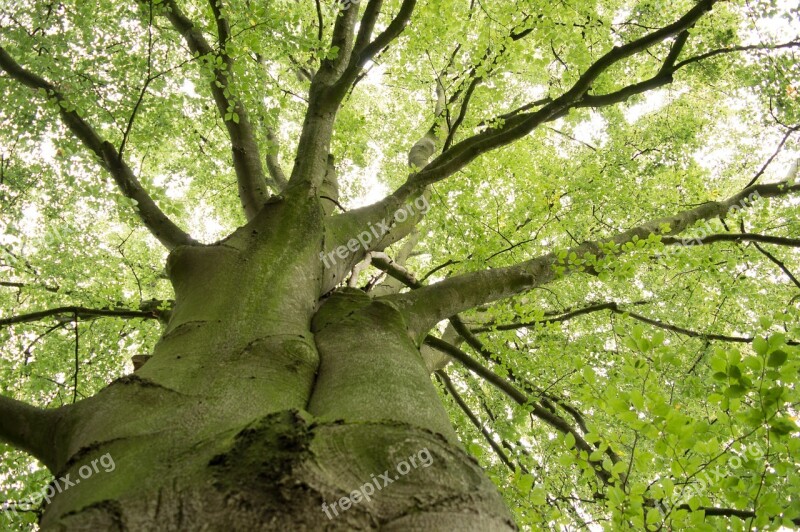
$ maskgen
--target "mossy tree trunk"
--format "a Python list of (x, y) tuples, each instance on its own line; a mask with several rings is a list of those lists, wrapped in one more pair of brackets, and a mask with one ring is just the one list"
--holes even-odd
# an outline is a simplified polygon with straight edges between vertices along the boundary
[[(774, 197), (800, 190), (792, 183), (750, 186), (726, 200), (710, 202), (594, 242), (583, 242), (559, 255), (550, 253), (510, 266), (462, 274), (425, 287), (391, 263), (384, 268), (415, 290), (401, 292), (395, 288), (370, 294), (343, 286), (344, 279), (365, 258), (410, 235), (424, 214), (431, 185), (454, 175), (480, 156), (507, 145), (578, 108), (610, 106), (671, 82), (676, 72), (717, 52), (678, 60), (694, 26), (717, 1), (699, 0), (677, 20), (600, 54), (561, 94), (534, 101), (486, 121), (477, 132), (456, 134), (483, 72), (495, 67), (491, 61), (471, 69), (469, 86), (448, 96), (439, 80), (432, 127), (408, 150), (409, 176), (391, 195), (371, 205), (340, 214), (331, 138), (342, 102), (361, 77), (366, 65), (395, 41), (410, 21), (417, 1), (401, 0), (390, 17), (382, 1), (340, 2), (326, 54), (315, 73), (296, 65), (301, 76), (309, 81), (307, 107), (291, 173), (287, 178), (272, 149), (264, 158), (236, 84), (229, 44), (233, 38), (220, 0), (209, 2), (214, 21), (196, 26), (175, 0), (140, 2), (149, 20), (168, 21), (208, 69), (211, 95), (230, 138), (232, 164), (246, 223), (221, 242), (202, 246), (160, 210), (124, 158), (128, 129), (116, 147), (78, 113), (61, 87), (22, 65), (37, 63), (24, 46), (0, 50), (0, 68), (6, 77), (57, 103), (60, 118), (135, 205), (142, 223), (171, 252), (165, 269), (176, 294), (170, 317), (150, 359), (132, 374), (119, 379), (90, 398), (56, 409), (39, 409), (0, 395), (0, 438), (40, 459), (57, 478), (40, 524), (44, 530), (298, 530), (380, 528), (388, 530), (504, 530), (516, 528), (496, 488), (459, 443), (429, 374), (450, 358), (426, 365), (420, 349), (437, 323), (449, 318), (457, 333), (481, 355), (484, 350), (459, 319), (458, 313), (533, 289), (574, 271), (591, 272), (603, 255), (625, 252), (636, 241), (663, 234), (665, 243), (698, 221), (719, 217), (751, 196)], [(574, 445), (589, 456), (595, 449), (572, 424), (451, 346), (445, 349), (555, 429), (574, 438)], [(626, 59), (646, 54), (659, 45), (669, 50), (655, 75), (605, 94), (591, 94), (594, 83)], [(587, 458), (599, 484), (626, 483)], [(113, 457), (114, 471), (82, 474), (104, 457)], [(531, 33), (525, 29), (508, 37), (515, 42)], [(217, 43), (206, 41), (209, 26), (215, 28)], [(619, 458), (609, 449), (603, 451), (613, 463)]]
[[(53, 452), (48, 461), (58, 477), (82, 480), (78, 469), (107, 454), (114, 458), (115, 470), (97, 473), (55, 496), (43, 515), (42, 528), (56, 530), (308, 530), (361, 528), (497, 530), (514, 527), (497, 491), (457, 441), (417, 347), (409, 337), (404, 317), (392, 304), (371, 300), (357, 289), (321, 294), (323, 268), (318, 256), (323, 241), (322, 217), (317, 201), (273, 201), (246, 226), (218, 245), (177, 247), (169, 258), (168, 271), (177, 295), (172, 317), (150, 360), (132, 375), (117, 380), (96, 396), (54, 413)], [(340, 500), (355, 491), (371, 495), (344, 509)]]

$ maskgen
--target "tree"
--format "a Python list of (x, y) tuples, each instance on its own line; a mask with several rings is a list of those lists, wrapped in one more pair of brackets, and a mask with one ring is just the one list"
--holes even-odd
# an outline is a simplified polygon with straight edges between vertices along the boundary
[(800, 525), (797, 424), (799, 350), (797, 166), (784, 177), (800, 125), (797, 8), (780, 2), (516, 2), (376, 0), (338, 2), (158, 0), (81, 2), (5, 3), (0, 12), (0, 120), (2, 396), (4, 527), (68, 530), (298, 530), (380, 528), (387, 530), (486, 530), (601, 527), (612, 529), (766, 529)]

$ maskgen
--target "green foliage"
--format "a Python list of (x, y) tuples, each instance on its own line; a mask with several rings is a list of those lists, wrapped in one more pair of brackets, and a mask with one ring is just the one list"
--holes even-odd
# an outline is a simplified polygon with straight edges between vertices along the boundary
[[(427, 282), (479, 269), (499, 268), (552, 252), (558, 279), (542, 288), (469, 314), (476, 323), (529, 323), (518, 330), (491, 330), (480, 338), (499, 359), (493, 370), (529, 384), (533, 399), (543, 390), (583, 413), (587, 427), (577, 432), (594, 448), (587, 453), (572, 434), (563, 435), (458, 366), (447, 368), (465, 399), (512, 461), (508, 469), (458, 407), (442, 394), (465, 445), (499, 486), (522, 529), (689, 530), (776, 530), (800, 517), (797, 406), (800, 401), (800, 307), (795, 284), (751, 243), (688, 245), (655, 260), (664, 249), (659, 232), (581, 256), (570, 248), (741, 190), (771, 155), (789, 125), (800, 121), (800, 68), (795, 51), (758, 51), (717, 55), (679, 70), (671, 84), (610, 107), (577, 109), (479, 160), (434, 187), (422, 239), (407, 267), (421, 274), (446, 263)], [(189, 55), (180, 36), (163, 19), (163, 2), (6, 2), (0, 10), (0, 43), (23, 65), (55, 82), (67, 99), (59, 102), (0, 76), (0, 301), (0, 318), (68, 304), (96, 308), (136, 308), (148, 300), (169, 300), (172, 294), (163, 272), (165, 253), (139, 223), (133, 203), (123, 198), (86, 150), (55, 120), (59, 107), (76, 111), (118, 147), (137, 108), (124, 155), (161, 208), (200, 241), (213, 242), (242, 223), (224, 121), (241, 122), (232, 105), (221, 118), (209, 94), (215, 68), (229, 72), (221, 58)], [(407, 179), (407, 149), (432, 126), (437, 75), (449, 96), (466, 88), (474, 75), (481, 76), (455, 141), (472, 135), (504, 113), (539, 98), (560, 96), (606, 51), (676, 20), (693, 5), (690, 1), (471, 2), (464, 0), (425, 0), (400, 39), (368, 66), (369, 73), (343, 103), (331, 144), (341, 178), (342, 204), (350, 208), (375, 200)], [(297, 75), (298, 66), (312, 70), (341, 52), (329, 44), (335, 12), (326, 4), (320, 41), (314, 2), (277, 1), (225, 3), (233, 38), (224, 50), (234, 59), (228, 97), (247, 108), (263, 147), (268, 126), (278, 128), (280, 162), (288, 169), (304, 117), (308, 81)], [(0, 328), (0, 393), (43, 406), (61, 405), (91, 394), (131, 369), (130, 356), (149, 352), (160, 331), (156, 322), (105, 318), (79, 321), (67, 317)], [(798, 10), (782, 1), (722, 2), (693, 29), (680, 60), (720, 48), (797, 40)], [(798, 237), (797, 200), (774, 199), (711, 223), (716, 232), (749, 232)], [(50, 480), (40, 465), (19, 452), (1, 447), (0, 500), (24, 500)], [(592, 83), (590, 94), (604, 95), (656, 74), (670, 46), (663, 44), (614, 66)], [(180, 2), (206, 36), (216, 32), (208, 2)], [(761, 179), (776, 181), (798, 147), (792, 139)], [(745, 520), (706, 516), (701, 507), (752, 510), (758, 517)], [(767, 247), (797, 277), (800, 256), (795, 248)], [(556, 317), (597, 302), (616, 302), (619, 306), (561, 320)], [(378, 26), (383, 29), (402, 2), (386, 0)], [(460, 109), (454, 104), (438, 121), (454, 120)], [(573, 425), (578, 422), (558, 404), (553, 408)], [(596, 468), (606, 471), (610, 485), (600, 485)], [(511, 30), (528, 36), (512, 40)]]

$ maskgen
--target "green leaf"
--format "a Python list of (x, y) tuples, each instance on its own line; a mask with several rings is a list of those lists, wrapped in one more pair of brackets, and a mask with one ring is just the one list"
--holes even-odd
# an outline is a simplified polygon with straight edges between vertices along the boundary
[(781, 350), (777, 350), (770, 353), (766, 364), (770, 367), (776, 368), (781, 366), (787, 361), (788, 355), (785, 351)]
[(474, 443), (470, 443), (468, 447), (470, 453), (474, 456), (481, 456), (483, 453), (483, 448), (479, 445)]
[(757, 354), (764, 356), (767, 352), (769, 346), (766, 340), (760, 336), (753, 339), (753, 347)]
[(627, 471), (627, 463), (623, 462), (617, 462), (612, 466), (611, 471), (611, 472), (619, 475)]
[(727, 388), (725, 392), (726, 395), (731, 398), (736, 398), (744, 396), (747, 392), (747, 390), (743, 385), (736, 384)]
[(647, 525), (653, 525), (657, 523), (661, 520), (661, 514), (658, 510), (654, 508), (647, 509), (646, 520)]
[(524, 474), (519, 477), (517, 484), (517, 488), (521, 491), (526, 493), (530, 491), (534, 483), (534, 477), (529, 474)]
[(769, 423), (771, 432), (778, 436), (785, 436), (791, 433), (796, 432), (799, 430), (797, 425), (792, 421), (786, 418), (773, 418)]
[(529, 499), (533, 505), (540, 506), (547, 504), (546, 493), (544, 489), (538, 486), (531, 491)]
[(785, 335), (782, 333), (775, 333), (770, 336), (768, 342), (769, 348), (774, 349), (780, 346), (785, 344)]

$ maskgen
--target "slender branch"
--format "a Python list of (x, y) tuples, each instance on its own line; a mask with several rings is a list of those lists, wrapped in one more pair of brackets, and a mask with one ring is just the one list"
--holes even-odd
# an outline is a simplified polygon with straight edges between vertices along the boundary
[(104, 309), (94, 309), (77, 306), (64, 306), (41, 311), (24, 314), (7, 318), (0, 319), (0, 327), (4, 327), (10, 325), (38, 321), (50, 317), (58, 317), (62, 319), (67, 316), (71, 316), (84, 319), (96, 317), (112, 317), (142, 319), (158, 319), (159, 315), (158, 310), (150, 311), (144, 311)]
[[(704, 333), (666, 323), (620, 307), (616, 301), (589, 306), (569, 312), (557, 317), (547, 319), (525, 322), (518, 322), (478, 328), (471, 331), (477, 333), (495, 330), (502, 331), (513, 330), (545, 324), (567, 321), (576, 317), (608, 309), (612, 314), (626, 315), (636, 320), (658, 328), (693, 338), (699, 338), (711, 341), (721, 341), (737, 343), (752, 343), (755, 337), (744, 337), (710, 333)], [(786, 343), (792, 345), (799, 343), (791, 340)]]
[[(508, 48), (505, 43), (501, 43), (497, 52), (493, 54), (492, 47), (488, 48), (478, 63), (472, 66), (468, 74), (469, 83), (463, 97), (457, 117), (453, 122), (450, 127), (442, 149), (446, 151), (451, 147), (455, 139), (456, 133), (466, 117), (471, 99), (478, 85), (483, 82), (485, 78), (489, 76), (499, 62), (501, 57), (504, 55)], [(532, 32), (534, 28), (529, 28), (518, 32), (512, 30), (509, 36), (510, 40), (514, 42), (518, 41), (524, 38)], [(458, 89), (449, 102), (453, 103), (460, 94), (463, 89)], [(482, 75), (478, 75), (478, 68), (488, 61), (488, 65), (481, 69), (484, 71)], [(527, 21), (528, 16), (524, 18), (523, 22)]]
[[(405, 264), (419, 241), (420, 236), (418, 231), (414, 230), (408, 237), (404, 243), (395, 255), (394, 260), (382, 252), (374, 252), (369, 255), (370, 261), (375, 260), (382, 260), (396, 266), (398, 269), (405, 269)], [(390, 276), (390, 277), (377, 286), (372, 291), (373, 297), (383, 295), (394, 293), (399, 293), (406, 283), (403, 281)]]
[(749, 187), (756, 183), (776, 157), (777, 157), (792, 134), (800, 130), (800, 126), (795, 126), (797, 127), (790, 128), (785, 134), (779, 143), (776, 149), (746, 186)]
[(790, 42), (773, 45), (755, 45), (739, 46), (716, 49), (687, 59), (676, 64), (674, 68), (678, 69), (684, 66), (710, 58), (715, 56), (743, 51), (764, 50), (773, 50), (797, 47), (800, 46), (800, 41), (790, 41)]
[[(588, 314), (605, 310), (613, 309), (618, 307), (618, 302), (606, 302), (602, 303), (595, 303), (576, 309), (569, 309), (559, 312), (547, 312), (544, 316), (551, 316), (544, 319), (525, 322), (516, 322), (505, 324), (488, 324), (484, 326), (472, 329), (472, 332), (477, 334), (494, 331), (501, 331), (514, 330), (527, 327), (534, 327), (538, 325), (545, 325), (555, 323), (565, 322), (577, 317)], [(636, 302), (632, 304), (643, 304), (646, 302)]]
[(73, 392), (72, 403), (75, 403), (77, 399), (78, 389), (78, 383), (80, 367), (79, 364), (79, 319), (76, 312), (74, 315), (74, 338), (75, 342), (74, 349), (74, 369)]
[(419, 288), (423, 286), (405, 267), (393, 261), (388, 257), (381, 256), (380, 254), (373, 254), (371, 261), (372, 265), (386, 272), (388, 275), (397, 280), (412, 288)]
[[(510, 381), (521, 386), (529, 393), (535, 393), (540, 397), (544, 406), (550, 407), (550, 400), (559, 406), (572, 416), (584, 434), (589, 432), (585, 422), (585, 418), (583, 414), (563, 399), (530, 384), (522, 379), (518, 378), (512, 369), (509, 366), (506, 370)], [(468, 328), (459, 315), (454, 315), (449, 320), (455, 330), (466, 342), (470, 346), (484, 358), (488, 362), (500, 363), (498, 357), (488, 349), (484, 345)], [(609, 448), (606, 452), (614, 462), (619, 461), (619, 457)]]
[(599, 151), (596, 147), (589, 143), (579, 139), (567, 133), (555, 128), (547, 126), (546, 129), (560, 135), (584, 146), (590, 149), (595, 152)]
[(151, 1), (148, 7), (148, 31), (147, 64), (147, 75), (143, 84), (136, 102), (131, 112), (118, 152), (120, 158), (122, 158), (124, 153), (125, 147), (134, 124), (136, 116), (140, 107), (144, 100), (149, 84), (153, 81), (152, 72), (153, 36), (152, 30), (153, 28), (153, 6)]
[[(743, 520), (751, 519), (757, 517), (756, 513), (750, 510), (743, 510), (727, 508), (711, 507), (698, 507), (696, 511), (703, 511), (706, 516), (723, 517), (736, 517)], [(693, 511), (691, 507), (687, 504), (683, 504), (675, 508), (679, 510), (684, 510)], [(800, 518), (795, 518), (791, 520), (795, 525), (800, 526)]]
[[(712, 340), (739, 343), (752, 343), (755, 337), (742, 337), (708, 333), (703, 333), (666, 323), (650, 318), (644, 316), (640, 314), (616, 308), (610, 310), (617, 314), (627, 314), (632, 318), (652, 326), (694, 338), (699, 338), (710, 341)], [(785, 342), (789, 345), (798, 345), (799, 342), (792, 340)]]
[(554, 100), (550, 97), (545, 97), (525, 104), (504, 114), (498, 116), (493, 120), (487, 121), (483, 121), (478, 124), (481, 127), (486, 127), (490, 122), (497, 121), (505, 122), (532, 109), (551, 103)]
[[(576, 108), (589, 107), (594, 108), (612, 105), (623, 102), (635, 95), (672, 83), (674, 74), (679, 70), (695, 62), (724, 53), (731, 53), (747, 49), (774, 49), (788, 47), (800, 47), (800, 42), (794, 42), (781, 45), (745, 47), (718, 50), (713, 53), (703, 54), (681, 62), (673, 66), (666, 63), (656, 75), (646, 80), (631, 85), (614, 92), (602, 95), (585, 95), (575, 106)], [(748, 186), (753, 184), (756, 180), (752, 180)]]
[(317, 17), (318, 29), (317, 38), (321, 44), (324, 34), (324, 22), (322, 8), (320, 0), (315, 0), (315, 4)]
[[(447, 354), (461, 363), (468, 369), (493, 385), (519, 405), (530, 409), (533, 415), (564, 434), (571, 434), (575, 439), (577, 448), (590, 454), (597, 450), (584, 440), (582, 435), (565, 420), (533, 400), (511, 384), (473, 359), (466, 353), (451, 344), (433, 336), (429, 335), (424, 338), (424, 343)], [(604, 484), (610, 485), (612, 481), (608, 472), (603, 469), (601, 462), (589, 460), (594, 467), (595, 473)]]
[(67, 127), (83, 144), (99, 158), (100, 165), (112, 175), (123, 195), (135, 202), (137, 212), (145, 225), (151, 232), (166, 248), (171, 250), (180, 245), (191, 245), (196, 243), (190, 236), (171, 221), (160, 209), (141, 185), (131, 169), (123, 160), (113, 145), (101, 138), (98, 134), (70, 105), (67, 100), (52, 83), (20, 66), (8, 53), (4, 48), (0, 47), (0, 68), (13, 79), (28, 87), (42, 92), (59, 105), (59, 114)]
[(437, 371), (435, 374), (436, 378), (442, 383), (455, 402), (473, 424), (481, 433), (487, 442), (500, 459), (508, 468), (512, 473), (516, 470), (513, 464), (500, 445), (499, 445), (462, 398), (454, 386), (448, 375), (443, 371)]
[[(728, 234), (720, 234), (708, 235), (697, 239), (693, 239), (691, 243), (698, 244), (709, 244), (717, 242), (742, 242), (746, 241), (771, 244), (792, 247), (800, 247), (800, 239), (748, 233), (732, 233)], [(665, 237), (661, 240), (664, 245), (681, 245), (685, 239), (674, 237)]]
[[(468, 330), (458, 316), (450, 317), (451, 324), (468, 343), (488, 360), (493, 357), (473, 333), (489, 332), (494, 330), (503, 331), (567, 321), (580, 316), (609, 309), (614, 314), (626, 314), (632, 318), (662, 329), (695, 338), (741, 343), (752, 343), (754, 337), (739, 337), (710, 333), (703, 333), (669, 324), (620, 308), (617, 302), (607, 302), (594, 304), (581, 308), (559, 312), (548, 312), (544, 315), (554, 316), (548, 319), (496, 325), (489, 325)], [(389, 260), (377, 257), (372, 264), (385, 271), (394, 278), (402, 282), (411, 288), (419, 288), (423, 285), (408, 271)], [(584, 433), (588, 432), (581, 413), (566, 403), (553, 396), (547, 395), (569, 413), (581, 427)], [(780, 261), (776, 261), (793, 280), (795, 279)], [(630, 304), (637, 305), (648, 303), (645, 301), (638, 301)], [(789, 340), (788, 345), (796, 345), (800, 342)]]
[(481, 82), (483, 78), (476, 76), (471, 79), (460, 106), (459, 113), (449, 129), (447, 137), (445, 139), (442, 150), (447, 151), (452, 145), (455, 139), (455, 135), (466, 117), (472, 96), (477, 87)]
[(786, 266), (785, 264), (769, 252), (757, 244), (759, 243), (754, 243), (755, 247), (772, 262), (778, 266), (787, 276), (795, 285), (796, 287), (800, 288), (800, 282)]

